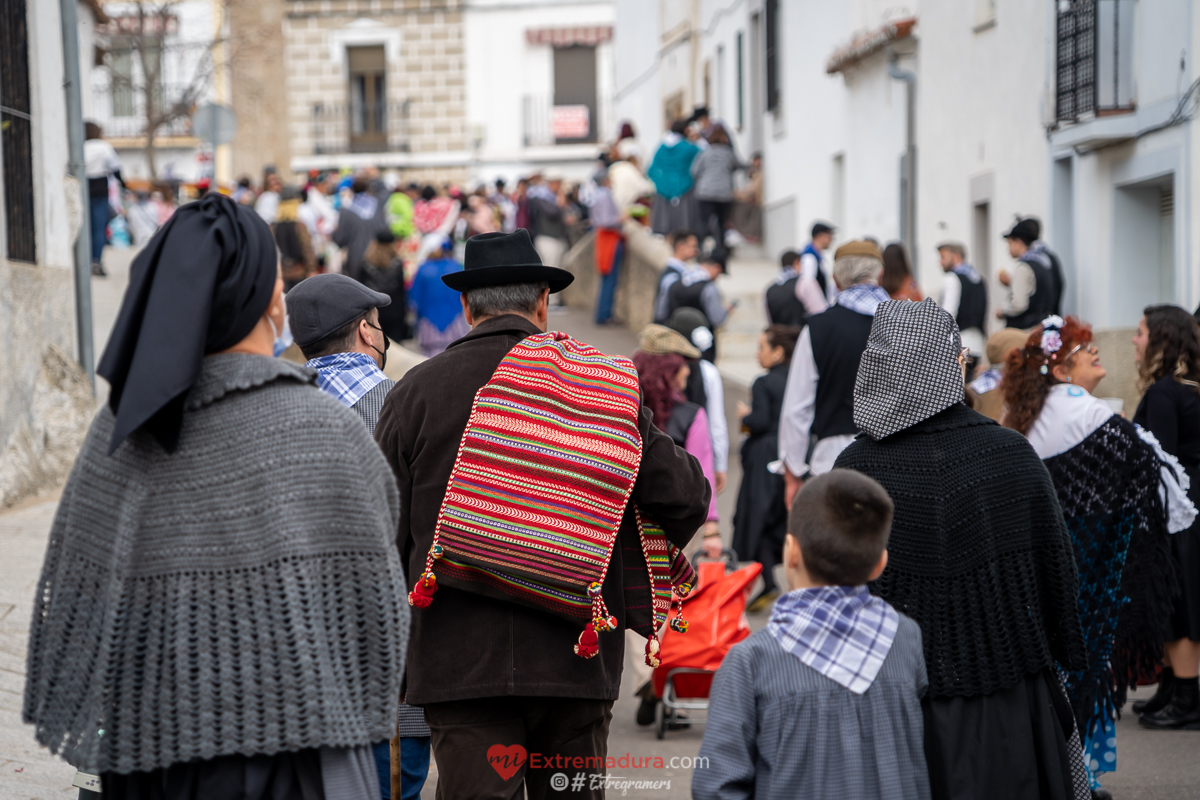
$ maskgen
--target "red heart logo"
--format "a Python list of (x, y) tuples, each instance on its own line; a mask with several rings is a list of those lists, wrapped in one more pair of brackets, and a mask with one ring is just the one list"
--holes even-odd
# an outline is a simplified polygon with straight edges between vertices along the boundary
[(488, 762), (504, 781), (510, 780), (526, 762), (527, 752), (525, 748), (518, 744), (507, 746), (496, 744), (490, 747), (487, 752)]

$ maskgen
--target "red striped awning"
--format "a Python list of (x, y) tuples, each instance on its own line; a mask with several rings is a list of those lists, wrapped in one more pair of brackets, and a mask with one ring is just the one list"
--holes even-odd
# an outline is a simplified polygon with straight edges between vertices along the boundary
[(526, 30), (526, 40), (529, 45), (549, 45), (557, 47), (567, 47), (577, 45), (595, 46), (601, 43), (612, 41), (614, 28), (610, 25), (573, 27), (559, 28), (531, 28)]

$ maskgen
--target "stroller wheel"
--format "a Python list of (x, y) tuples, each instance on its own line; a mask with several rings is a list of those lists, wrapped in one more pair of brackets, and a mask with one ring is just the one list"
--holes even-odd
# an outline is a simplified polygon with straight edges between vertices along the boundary
[(658, 718), (656, 730), (656, 738), (662, 741), (665, 737), (665, 733), (668, 725), (668, 710), (664, 704), (659, 704)]

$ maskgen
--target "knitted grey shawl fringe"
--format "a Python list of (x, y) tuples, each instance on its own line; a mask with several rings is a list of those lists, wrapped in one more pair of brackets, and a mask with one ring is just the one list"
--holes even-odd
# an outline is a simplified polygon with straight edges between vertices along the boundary
[(51, 531), (31, 625), (23, 715), (41, 743), (87, 771), (129, 773), (228, 754), (270, 754), (307, 748), (361, 746), (392, 737), (409, 621), (405, 585), (394, 541), (400, 505), (393, 475), (357, 415), (315, 387), (313, 371), (283, 361), (245, 354), (206, 357), (201, 376), (187, 397), (179, 448), (172, 456), (141, 431), (106, 456), (114, 416), (106, 406), (95, 419), (65, 488)]

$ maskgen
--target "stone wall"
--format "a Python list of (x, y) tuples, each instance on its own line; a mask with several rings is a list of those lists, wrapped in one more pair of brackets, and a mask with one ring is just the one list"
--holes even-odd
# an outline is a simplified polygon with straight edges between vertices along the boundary
[(73, 357), (75, 332), (72, 272), (67, 269), (0, 260), (0, 509), (60, 484), (68, 474), (96, 406), (91, 385)]
[[(653, 321), (653, 306), (660, 273), (670, 256), (670, 250), (664, 241), (656, 237), (646, 228), (634, 222), (627, 222), (624, 231), (626, 242), (624, 258), (621, 264), (614, 306), (614, 317), (629, 329), (636, 332)], [(572, 307), (594, 309), (598, 290), (599, 276), (595, 267), (592, 243), (594, 235), (587, 233), (566, 255), (563, 266), (575, 275), (575, 281), (562, 294), (563, 302)]]
[(465, 79), (462, 12), (459, 0), (287, 0), (282, 28), (288, 127), (292, 157), (314, 155), (313, 105), (321, 104), (345, 105), (349, 99), (349, 84), (344, 51), (346, 45), (384, 44), (387, 60), (387, 100), (393, 105), (409, 101), (406, 140), (412, 153), (467, 151), (468, 135), (465, 119)]
[(228, 0), (227, 8), (230, 36), (229, 42), (231, 105), (238, 117), (237, 134), (230, 144), (233, 178), (249, 175), (256, 186), (260, 185), (263, 167), (273, 163), (285, 176), (289, 176), (291, 151), (286, 121), (288, 110), (285, 83), (283, 20), (286, 0)]

